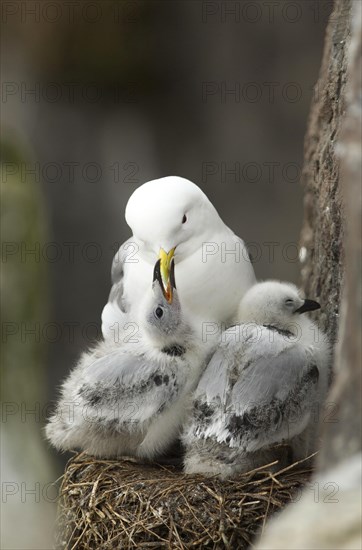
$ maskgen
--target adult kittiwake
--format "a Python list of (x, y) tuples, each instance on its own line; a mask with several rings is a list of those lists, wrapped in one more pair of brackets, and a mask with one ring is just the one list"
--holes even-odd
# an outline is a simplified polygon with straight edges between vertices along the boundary
[(241, 323), (231, 327), (222, 334), (220, 346), (215, 353), (201, 378), (194, 395), (193, 409), (183, 435), (183, 442), (186, 447), (184, 466), (187, 473), (217, 474), (224, 477), (251, 470), (278, 459), (280, 468), (286, 462), (298, 460), (306, 457), (316, 450), (318, 427), (327, 391), (330, 365), (330, 347), (325, 336), (310, 319), (300, 314), (320, 308), (316, 301), (302, 299), (294, 285), (271, 281), (254, 285), (245, 295), (240, 305), (239, 315)]
[(157, 256), (161, 259), (161, 273), (168, 299), (173, 300), (169, 277), (170, 260), (174, 257), (177, 265), (178, 293), (185, 313), (194, 314), (204, 321), (229, 323), (234, 319), (238, 305), (243, 295), (255, 282), (254, 271), (244, 242), (226, 226), (205, 194), (192, 182), (180, 177), (173, 176), (150, 181), (139, 187), (131, 196), (126, 207), (126, 220), (134, 234), (120, 248), (114, 259), (112, 267), (112, 279), (113, 283), (108, 302), (102, 312), (102, 331), (105, 337), (114, 336), (115, 328), (126, 320), (137, 323), (143, 313), (140, 309), (143, 297), (148, 288)]
[(178, 438), (193, 391), (207, 362), (207, 346), (203, 345), (182, 313), (174, 276), (174, 259), (170, 264), (170, 289), (173, 294), (172, 304), (168, 301), (161, 277), (160, 260), (155, 264), (154, 281), (142, 304), (143, 320), (137, 333), (120, 345), (109, 339), (98, 344), (94, 350), (83, 354), (79, 362), (61, 387), (61, 397), (54, 414), (50, 419), (46, 429), (46, 437), (56, 448), (62, 450), (80, 449), (96, 456), (109, 458), (127, 455), (149, 458), (159, 456)]

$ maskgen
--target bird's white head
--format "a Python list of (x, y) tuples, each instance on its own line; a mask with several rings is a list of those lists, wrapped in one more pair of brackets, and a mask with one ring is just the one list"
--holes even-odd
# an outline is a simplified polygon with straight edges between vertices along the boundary
[[(185, 257), (191, 254), (200, 247), (201, 243), (207, 241), (214, 230), (222, 222), (215, 208), (198, 186), (186, 179), (174, 176), (170, 176), (148, 182), (139, 187), (131, 196), (126, 207), (125, 218), (134, 235), (150, 253), (158, 256), (162, 250), (169, 260), (174, 255), (178, 264)], [(161, 266), (163, 270), (167, 266)]]
[(239, 307), (239, 320), (246, 323), (249, 322), (264, 325), (270, 325), (284, 330), (288, 330), (294, 333), (293, 326), (299, 326), (301, 322), (300, 314), (321, 308), (317, 301), (302, 298), (296, 286), (290, 283), (285, 283), (277, 281), (266, 281), (255, 285), (244, 295)]

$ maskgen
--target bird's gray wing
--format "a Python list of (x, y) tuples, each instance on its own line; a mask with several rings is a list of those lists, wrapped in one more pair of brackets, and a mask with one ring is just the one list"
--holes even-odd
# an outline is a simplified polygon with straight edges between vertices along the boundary
[[(137, 248), (132, 237), (121, 245), (113, 259), (111, 271), (112, 285), (107, 304), (105, 306), (102, 313), (102, 332), (104, 337), (115, 334), (115, 328), (121, 330), (127, 320), (127, 314), (129, 310), (129, 305), (125, 299), (124, 286), (124, 280), (125, 270), (128, 262), (134, 260), (133, 256)], [(114, 323), (118, 323), (118, 327)]]
[(111, 271), (112, 285), (109, 297), (109, 302), (116, 302), (119, 308), (123, 313), (127, 312), (128, 306), (124, 299), (124, 273), (127, 262), (132, 260), (133, 253), (137, 248), (134, 242), (134, 238), (131, 237), (121, 245), (113, 259)]
[(178, 364), (179, 358), (168, 357), (164, 361), (147, 358), (146, 355), (132, 355), (120, 350), (98, 359), (84, 369), (83, 378), (78, 390), (77, 395), (89, 412), (93, 414), (102, 421), (113, 420), (118, 429), (138, 429), (171, 406), (182, 390), (186, 382), (186, 369), (180, 369)]
[(194, 435), (205, 438), (210, 438), (219, 443), (225, 443), (232, 447), (242, 448), (246, 453), (290, 439), (304, 430), (308, 423), (315, 403), (319, 374), (318, 368), (300, 345), (287, 346), (278, 354), (268, 354), (252, 353), (253, 349), (251, 344), (246, 358), (236, 353), (239, 344), (235, 344), (234, 354), (224, 347), (216, 351), (207, 368), (197, 389), (194, 403), (192, 431)]
[[(243, 352), (245, 348), (250, 347), (249, 341), (256, 341), (260, 338), (260, 334), (256, 325), (248, 327), (248, 333), (244, 336), (241, 329), (243, 325), (236, 325), (223, 332), (221, 339), (221, 344), (212, 356), (202, 376), (194, 393), (193, 413), (194, 425), (194, 430), (200, 434), (209, 426), (215, 422), (216, 417), (223, 418), (229, 407), (229, 402), (233, 387), (243, 367)], [(235, 330), (240, 326), (240, 330)]]
[(194, 444), (195, 438), (206, 437), (206, 432), (211, 429), (217, 421), (223, 414), (226, 409), (226, 397), (232, 388), (228, 372), (229, 357), (225, 354), (225, 350), (221, 348), (214, 353), (203, 374), (194, 393), (193, 397), (192, 412), (183, 436), (185, 444), (189, 446)]
[(310, 419), (316, 399), (319, 374), (317, 366), (301, 346), (296, 345), (285, 349), (279, 354), (275, 356), (259, 356), (255, 361), (251, 361), (245, 366), (234, 384), (228, 397), (224, 417), (215, 426), (214, 435), (218, 442), (226, 442), (232, 447), (242, 448), (246, 452), (252, 452), (264, 447), (283, 442), (301, 433), (306, 427)]

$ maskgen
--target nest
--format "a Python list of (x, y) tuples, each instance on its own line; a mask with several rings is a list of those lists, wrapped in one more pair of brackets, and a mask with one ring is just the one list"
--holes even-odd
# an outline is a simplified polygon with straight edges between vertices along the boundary
[(303, 466), (303, 461), (273, 473), (267, 465), (230, 480), (221, 480), (216, 477), (209, 478), (199, 475), (192, 476), (186, 475), (176, 467), (137, 463), (131, 460), (107, 460), (97, 459), (82, 453), (69, 460), (63, 479), (58, 506), (58, 521), (56, 537), (56, 549), (113, 549), (154, 548), (181, 549), (198, 548), (221, 549), (245, 549), (249, 547), (256, 535), (262, 531), (267, 518), (275, 512), (300, 495), (300, 490), (310, 478), (311, 469)]

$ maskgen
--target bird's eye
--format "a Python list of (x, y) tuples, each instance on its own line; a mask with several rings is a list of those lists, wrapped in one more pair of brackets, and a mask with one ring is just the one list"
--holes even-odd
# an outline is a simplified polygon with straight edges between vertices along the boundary
[(187, 219), (187, 217), (185, 213), (182, 219), (182, 224), (186, 223)]
[(156, 317), (159, 319), (161, 319), (163, 315), (163, 313), (164, 313), (162, 308), (161, 307), (157, 307), (157, 309), (155, 311)]
[(288, 307), (290, 307), (294, 305), (294, 300), (292, 299), (286, 299), (285, 301), (285, 305)]

